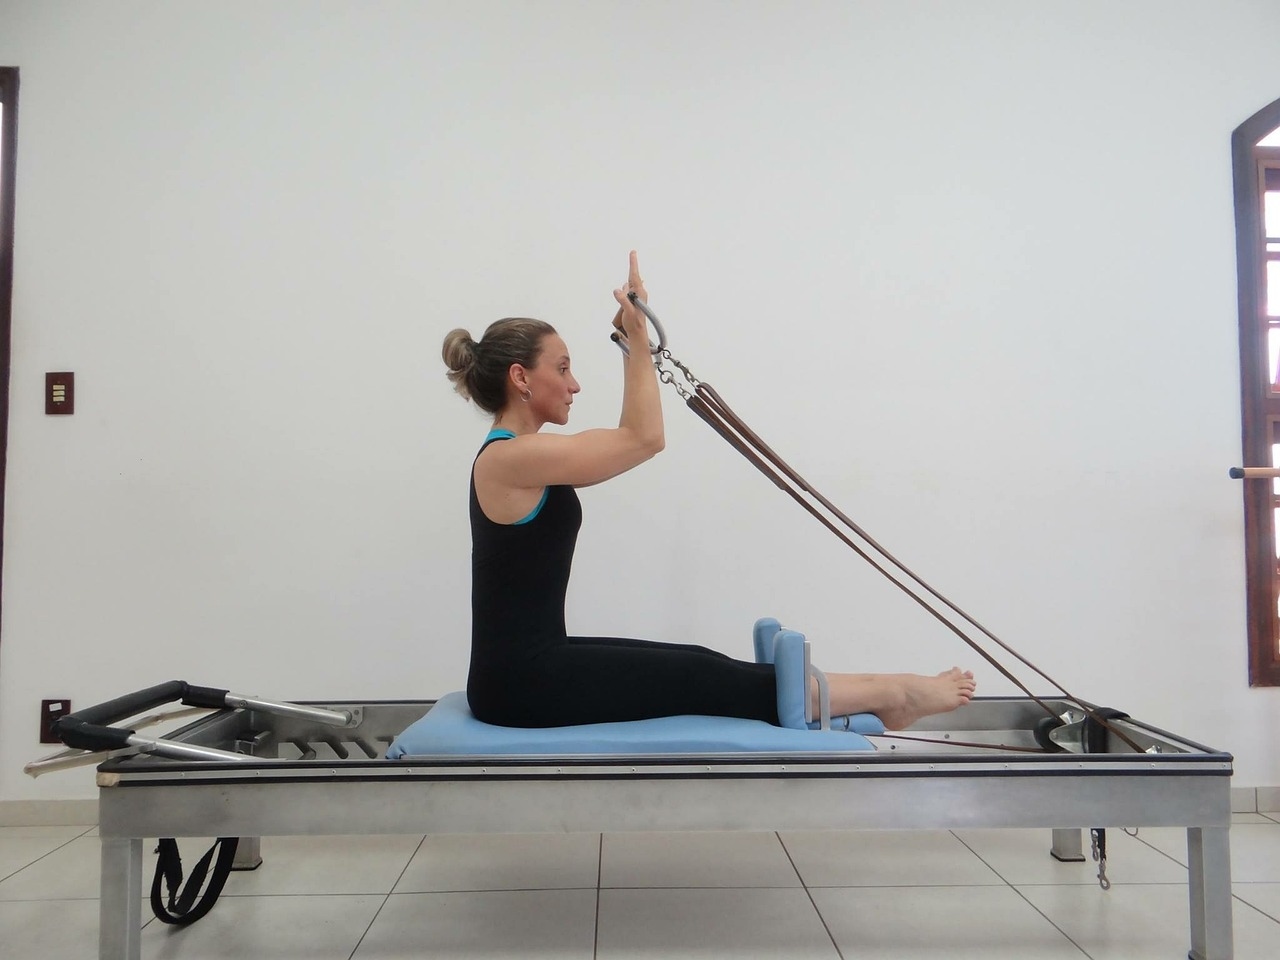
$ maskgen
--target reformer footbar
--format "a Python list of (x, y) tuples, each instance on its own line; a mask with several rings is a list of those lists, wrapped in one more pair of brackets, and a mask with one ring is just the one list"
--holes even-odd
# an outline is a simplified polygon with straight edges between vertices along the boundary
[[(924, 597), (880, 563), (803, 496), (808, 495), (866, 545), (917, 586), (1060, 691), (1063, 697), (1079, 706), (1084, 715), (1139, 753), (1144, 752), (1133, 740), (1093, 708), (1075, 696), (907, 567), (804, 479), (778, 455), (730, 408), (714, 388), (697, 378), (687, 366), (674, 357), (666, 345), (666, 333), (655, 313), (632, 291), (627, 298), (653, 325), (659, 341), (648, 344), (660, 381), (671, 385), (689, 408), (776, 485), (783, 490), (874, 569), (918, 603), (926, 611), (945, 626), (1048, 714), (1047, 723), (1067, 723), (976, 641)], [(672, 371), (662, 365), (668, 360), (680, 371), (692, 392), (680, 384)], [(610, 338), (629, 356), (629, 349), (624, 336), (615, 331)]]
[[(176, 701), (195, 710), (251, 709), (277, 716), (308, 720), (336, 727), (352, 727), (361, 723), (360, 709), (341, 710), (264, 700), (218, 688), (193, 685), (184, 681), (170, 681), (63, 716), (53, 723), (54, 734), (70, 749), (27, 765), (26, 772), (34, 776), (44, 769), (58, 769), (84, 762), (131, 753), (150, 753), (175, 759), (241, 762), (253, 761), (251, 755), (166, 740), (137, 737), (137, 729), (193, 711), (175, 711), (122, 724), (141, 713)], [(236, 861), (239, 837), (218, 837), (185, 878), (176, 838), (159, 838), (150, 901), (154, 915), (165, 924), (184, 926), (197, 922), (213, 908)]]

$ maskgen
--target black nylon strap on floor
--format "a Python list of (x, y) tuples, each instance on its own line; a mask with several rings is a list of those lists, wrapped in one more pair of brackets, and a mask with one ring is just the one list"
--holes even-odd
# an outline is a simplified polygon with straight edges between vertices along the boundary
[[(193, 869), (184, 886), (181, 861), (176, 840), (169, 838), (160, 838), (157, 849), (158, 857), (151, 892), (151, 905), (155, 916), (164, 923), (182, 925), (194, 923), (210, 911), (215, 904), (231, 871), (238, 844), (238, 838), (218, 838)], [(162, 880), (169, 893), (167, 905), (162, 894)], [(210, 874), (209, 869), (215, 853), (219, 854)], [(209, 881), (205, 886), (206, 873)]]

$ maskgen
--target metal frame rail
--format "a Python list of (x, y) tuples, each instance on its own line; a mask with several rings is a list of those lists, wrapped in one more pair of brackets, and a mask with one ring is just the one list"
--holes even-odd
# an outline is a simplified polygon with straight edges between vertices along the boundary
[[(934, 745), (883, 746), (875, 753), (781, 756), (760, 754), (602, 757), (422, 757), (393, 762), (375, 758), (381, 728), (400, 730), (431, 706), (423, 703), (315, 705), (360, 717), (344, 741), (317, 731), (315, 723), (265, 715), (252, 708), (220, 711), (172, 735), (180, 743), (229, 746), (247, 756), (206, 762), (142, 754), (109, 759), (98, 770), (102, 856), (100, 955), (101, 960), (138, 960), (140, 952), (143, 838), (163, 837), (615, 831), (940, 829), (1038, 827), (1053, 829), (1054, 853), (1064, 859), (1080, 856), (1079, 830), (1094, 827), (1184, 827), (1188, 833), (1190, 957), (1194, 960), (1232, 960), (1232, 903), (1229, 840), (1232, 757), (1130, 719), (1118, 723), (1147, 753), (1043, 754)], [(936, 739), (1020, 746), (1034, 742), (1027, 724), (1043, 713), (1023, 698), (981, 698), (953, 713), (929, 719), (930, 730), (910, 731)], [(275, 759), (290, 752), (306, 759)]]

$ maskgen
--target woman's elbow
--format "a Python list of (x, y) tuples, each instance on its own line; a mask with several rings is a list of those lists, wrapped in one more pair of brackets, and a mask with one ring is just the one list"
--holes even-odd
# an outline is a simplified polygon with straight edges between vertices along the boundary
[(660, 452), (665, 448), (665, 433), (661, 426), (654, 429), (634, 429), (629, 432), (628, 438), (629, 455), (636, 457), (635, 463), (645, 462)]

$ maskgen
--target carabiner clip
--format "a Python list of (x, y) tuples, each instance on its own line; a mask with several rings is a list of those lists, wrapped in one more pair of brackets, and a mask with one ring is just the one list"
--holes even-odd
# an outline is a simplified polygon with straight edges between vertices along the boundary
[[(651, 355), (657, 355), (666, 349), (666, 340), (664, 328), (658, 318), (651, 310), (645, 302), (639, 299), (636, 293), (632, 292), (627, 295), (629, 300), (644, 314), (653, 327), (658, 337), (658, 342), (648, 341)], [(630, 355), (629, 347), (624, 337), (615, 331), (610, 337), (619, 347), (626, 356)]]

